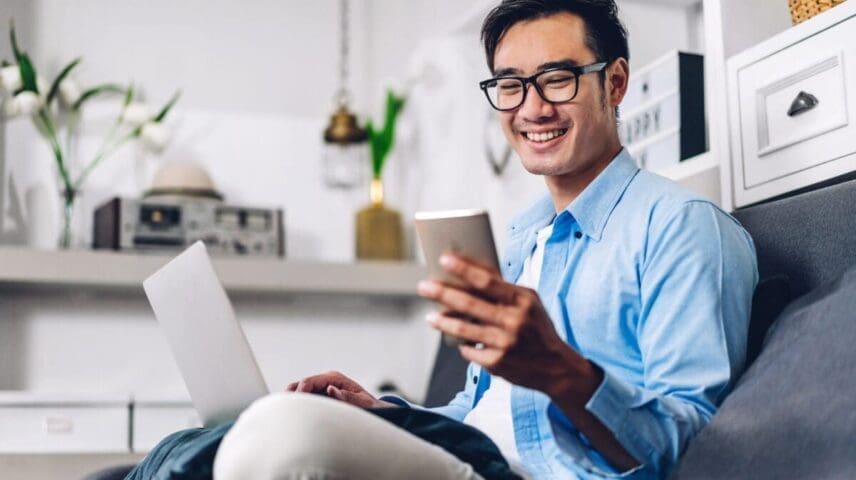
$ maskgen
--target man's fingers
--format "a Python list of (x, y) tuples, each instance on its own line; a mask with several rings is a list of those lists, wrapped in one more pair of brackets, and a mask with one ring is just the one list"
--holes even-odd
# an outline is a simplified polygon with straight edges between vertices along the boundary
[(316, 392), (319, 388), (323, 388), (323, 385), (317, 384), (313, 378), (307, 378), (299, 382), (295, 390), (296, 392), (307, 393), (312, 393)]
[(477, 364), (485, 368), (490, 372), (497, 366), (501, 357), (501, 351), (495, 348), (491, 348), (490, 346), (478, 347), (470, 345), (461, 344), (458, 348), (463, 358), (469, 361)]
[(471, 343), (480, 343), (487, 346), (497, 347), (504, 346), (503, 340), (505, 336), (504, 332), (500, 329), (491, 325), (480, 325), (467, 320), (447, 315), (432, 313), (425, 317), (429, 324), (438, 330), (442, 332)]
[(488, 324), (502, 325), (501, 310), (499, 305), (490, 303), (467, 292), (432, 281), (424, 281), (419, 283), (418, 290), (420, 295), (424, 297), (439, 303), (450, 310), (462, 315), (474, 318)]
[(458, 277), (480, 295), (502, 303), (512, 303), (515, 295), (515, 287), (503, 280), (499, 272), (453, 254), (445, 253), (440, 257), (440, 264), (446, 271)]
[(353, 391), (355, 392), (363, 390), (361, 386), (339, 372), (329, 372), (308, 377), (291, 384), (287, 387), (288, 391), (310, 393), (325, 393), (328, 386), (333, 385), (342, 390)]
[(330, 397), (334, 398), (341, 401), (347, 401), (343, 391), (339, 389), (332, 385), (329, 385), (326, 390), (326, 394)]
[(286, 387), (286, 391), (292, 392), (296, 391), (297, 385), (298, 387), (299, 382), (292, 382)]
[(375, 399), (366, 393), (356, 393), (345, 390), (342, 390), (332, 385), (327, 387), (326, 393), (330, 397), (349, 404), (362, 408), (369, 408), (373, 406), (376, 401)]

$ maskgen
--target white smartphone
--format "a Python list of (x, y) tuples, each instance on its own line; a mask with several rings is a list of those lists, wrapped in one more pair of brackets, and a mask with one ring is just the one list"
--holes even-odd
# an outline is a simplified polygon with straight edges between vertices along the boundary
[[(488, 212), (484, 210), (452, 210), (448, 211), (421, 212), (415, 213), (415, 226), (425, 258), (430, 279), (460, 287), (466, 287), (459, 279), (446, 273), (439, 263), (440, 256), (447, 252), (455, 253), (488, 267), (500, 270), (498, 258)], [(461, 342), (456, 338), (444, 335), (445, 343), (453, 345)]]

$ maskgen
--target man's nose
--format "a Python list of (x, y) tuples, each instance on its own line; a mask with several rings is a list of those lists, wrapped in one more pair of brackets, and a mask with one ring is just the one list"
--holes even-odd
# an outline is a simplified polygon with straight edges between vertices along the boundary
[(526, 96), (523, 103), (519, 108), (518, 113), (524, 118), (530, 120), (536, 120), (540, 118), (549, 117), (554, 114), (555, 108), (553, 104), (543, 99), (539, 93), (534, 83), (528, 83), (526, 86)]

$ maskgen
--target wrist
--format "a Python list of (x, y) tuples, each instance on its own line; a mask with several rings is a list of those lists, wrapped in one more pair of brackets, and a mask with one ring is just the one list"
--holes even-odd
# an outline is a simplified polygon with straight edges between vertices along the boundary
[(567, 354), (563, 355), (563, 359), (560, 363), (561, 368), (557, 369), (548, 387), (545, 391), (554, 402), (565, 405), (569, 402), (582, 408), (587, 404), (603, 381), (603, 371), (596, 365), (569, 348)]

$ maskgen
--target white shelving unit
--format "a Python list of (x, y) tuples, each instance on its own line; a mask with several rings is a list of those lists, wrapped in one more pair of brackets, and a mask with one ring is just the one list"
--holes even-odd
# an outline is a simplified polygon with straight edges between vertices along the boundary
[[(230, 293), (249, 294), (340, 294), (416, 298), (416, 284), (426, 276), (424, 267), (414, 263), (386, 262), (360, 262), (351, 264), (299, 261), (285, 261), (278, 259), (214, 258), (214, 266), (224, 286)], [(7, 288), (77, 290), (82, 289), (113, 291), (142, 291), (142, 281), (171, 259), (167, 256), (119, 253), (104, 251), (45, 251), (14, 247), (0, 247), (0, 290)]]
[[(727, 210), (733, 209), (733, 205), (730, 178), (719, 166), (730, 163), (730, 146), (727, 99), (726, 59), (791, 27), (787, 0), (620, 0), (622, 7), (634, 5), (647, 5), (676, 9), (683, 14), (676, 17), (686, 19), (689, 38), (684, 40), (688, 46), (697, 42), (699, 52), (705, 56), (705, 99), (708, 135), (708, 152), (656, 172), (716, 201)], [(631, 31), (631, 49), (644, 37), (659, 38), (656, 33), (666, 27), (680, 32), (665, 22), (649, 22), (639, 25), (635, 37)], [(668, 44), (659, 46), (664, 53), (675, 48), (674, 42), (681, 39), (668, 39)], [(698, 15), (700, 11), (700, 21), (694, 20)]]

